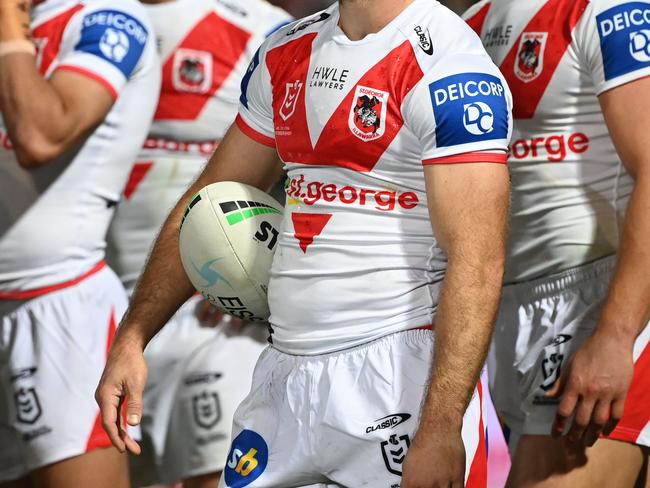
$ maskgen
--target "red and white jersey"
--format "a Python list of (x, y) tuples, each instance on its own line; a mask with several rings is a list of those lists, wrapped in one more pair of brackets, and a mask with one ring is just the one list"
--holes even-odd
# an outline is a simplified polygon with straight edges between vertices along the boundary
[(148, 252), (157, 233), (169, 212), (202, 168), (237, 115), (241, 81), (255, 52), (270, 33), (292, 20), (289, 14), (263, 0), (176, 0), (169, 2), (144, 6), (151, 18), (163, 59), (163, 76), (160, 98), (149, 136), (133, 168), (111, 226), (110, 236), (112, 265), (128, 288), (133, 287), (145, 263)]
[(488, 52), (499, 66), (513, 93), (515, 124), (509, 161), (512, 178), (512, 214), (506, 282), (515, 282), (555, 273), (617, 252), (619, 230), (634, 183), (626, 172), (610, 139), (597, 97), (604, 92), (650, 74), (650, 1), (599, 0), (493, 0), (480, 2), (466, 13), (469, 24), (479, 33)]
[(106, 230), (134, 159), (146, 136), (153, 114), (160, 83), (160, 68), (151, 27), (142, 6), (136, 0), (95, 0), (87, 3), (74, 0), (48, 0), (35, 6), (32, 12), (32, 30), (38, 50), (37, 63), (41, 74), (47, 79), (60, 70), (68, 70), (88, 77), (102, 84), (113, 95), (115, 102), (103, 123), (77, 147), (55, 161), (35, 170), (25, 171), (18, 165), (7, 133), (0, 119), (0, 267), (0, 297), (23, 296), (12, 292), (46, 288), (78, 277), (102, 260), (104, 255)]
[(423, 165), (474, 162), (505, 163), (510, 131), (510, 96), (505, 83), (476, 36), (460, 18), (434, 0), (416, 0), (382, 30), (359, 41), (350, 41), (339, 27), (338, 5), (275, 32), (257, 53), (244, 81), (238, 126), (253, 139), (276, 148), (288, 169), (287, 202), (284, 222), (272, 268), (269, 295), (274, 345), (288, 353), (315, 354), (345, 348), (395, 332), (432, 323), (447, 262), (433, 235), (427, 206)]

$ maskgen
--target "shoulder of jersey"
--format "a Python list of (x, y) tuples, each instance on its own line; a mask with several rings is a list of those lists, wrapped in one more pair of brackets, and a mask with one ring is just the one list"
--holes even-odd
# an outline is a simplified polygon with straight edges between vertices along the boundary
[(273, 32), (278, 28), (288, 23), (293, 20), (292, 16), (280, 7), (275, 6), (264, 0), (207, 0), (220, 15), (224, 15), (231, 21), (252, 32), (257, 32), (265, 36)]
[(83, 8), (82, 12), (87, 12), (105, 10), (115, 10), (122, 11), (135, 16), (148, 22), (149, 21), (149, 17), (143, 4), (137, 0), (94, 0), (92, 1), (86, 1), (82, 2)]
[(456, 14), (435, 0), (420, 0), (419, 7), (404, 19), (400, 27), (402, 33), (411, 43), (420, 65), (425, 71), (437, 63), (442, 58), (459, 54), (484, 54), (484, 49), (480, 39), (467, 23)]
[(466, 20), (470, 19), (485, 8), (487, 6), (491, 4), (491, 0), (482, 0), (470, 6), (467, 10), (465, 10), (461, 17)]
[(286, 25), (272, 34), (268, 39), (266, 44), (269, 49), (276, 47), (310, 34), (316, 33), (333, 20), (333, 11), (336, 7), (336, 3), (329, 7), (329, 8), (304, 18), (297, 20)]

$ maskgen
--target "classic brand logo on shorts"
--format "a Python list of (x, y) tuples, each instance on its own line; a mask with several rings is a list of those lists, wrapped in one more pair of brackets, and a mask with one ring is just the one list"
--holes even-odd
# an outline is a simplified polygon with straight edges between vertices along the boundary
[(641, 2), (631, 2), (608, 9), (596, 17), (598, 26), (604, 70), (605, 80), (609, 80), (629, 73), (650, 66), (650, 4)]
[(355, 94), (349, 116), (349, 128), (356, 137), (366, 142), (378, 139), (384, 134), (385, 130), (386, 117), (388, 105), (389, 93), (371, 88), (358, 85), (356, 88)]
[(118, 68), (125, 77), (129, 77), (139, 60), (148, 37), (148, 32), (140, 22), (129, 14), (114, 10), (102, 10), (88, 14), (83, 20), (81, 36), (75, 50), (90, 53), (106, 60)]
[(375, 431), (389, 428), (393, 428), (397, 426), (411, 418), (411, 415), (407, 413), (399, 413), (384, 417), (375, 420), (374, 423), (366, 428), (366, 433), (370, 433)]
[(542, 72), (544, 63), (544, 55), (548, 33), (536, 32), (522, 32), (519, 48), (517, 55), (517, 61), (514, 67), (515, 75), (522, 81), (526, 83), (530, 82), (537, 78)]
[(371, 205), (377, 210), (384, 212), (392, 212), (398, 207), (405, 210), (410, 210), (416, 207), (419, 202), (418, 194), (411, 192), (402, 192), (387, 190), (379, 190), (353, 187), (348, 185), (340, 187), (335, 184), (316, 181), (306, 182), (304, 174), (290, 179), (286, 191), (288, 198), (288, 204), (298, 204), (302, 202), (307, 205), (314, 205), (321, 201), (328, 202), (339, 202), (345, 205), (357, 205), (362, 206)]
[(207, 93), (212, 85), (213, 61), (212, 55), (209, 52), (189, 49), (180, 48), (175, 52), (173, 60), (172, 80), (175, 89), (182, 92), (197, 93)]
[(489, 140), (506, 139), (508, 134), (508, 111), (504, 86), (499, 78), (485, 73), (464, 73), (447, 77), (430, 84), (429, 88), (436, 125), (436, 138), (438, 147), (448, 147), (463, 144)]
[(243, 430), (233, 441), (227, 458), (227, 462), (224, 471), (224, 479), (227, 487), (234, 488), (238, 488), (247, 486), (261, 476), (267, 466), (268, 458), (268, 446), (262, 437), (257, 433), (251, 430)]
[(286, 83), (285, 87), (285, 96), (279, 111), (280, 116), (285, 122), (294, 114), (301, 90), (304, 84), (300, 80), (290, 83)]

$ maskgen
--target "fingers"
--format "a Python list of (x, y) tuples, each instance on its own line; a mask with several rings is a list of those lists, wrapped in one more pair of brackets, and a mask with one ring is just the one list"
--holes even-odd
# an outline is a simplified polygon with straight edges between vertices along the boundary
[(562, 375), (553, 385), (550, 390), (546, 392), (545, 397), (548, 398), (557, 398), (561, 396), (563, 392), (565, 383), (565, 377), (566, 376)]
[(144, 384), (135, 384), (133, 385), (127, 385), (126, 408), (126, 420), (129, 425), (134, 426), (139, 425), (142, 415), (143, 406), (142, 399)]
[(591, 421), (586, 431), (584, 439), (584, 443), (587, 447), (594, 445), (603, 431), (610, 417), (610, 402), (606, 400), (599, 400), (596, 404), (593, 413)]
[(580, 442), (584, 435), (586, 430), (590, 423), (595, 405), (595, 401), (589, 397), (581, 397), (578, 401), (575, 411), (575, 415), (570, 429), (567, 435), (568, 440), (575, 443)]
[(603, 431), (606, 436), (611, 434), (613, 432), (623, 415), (625, 399), (616, 399), (611, 405), (611, 411), (607, 422)]
[(101, 384), (97, 390), (95, 397), (101, 411), (102, 423), (104, 429), (112, 443), (120, 452), (124, 453), (126, 449), (125, 443), (120, 434), (120, 428), (119, 423), (121, 398), (119, 393), (107, 391), (105, 386)]
[(563, 396), (558, 407), (555, 419), (552, 428), (551, 435), (555, 437), (562, 435), (565, 429), (569, 419), (572, 415), (578, 402), (578, 397), (573, 391), (566, 391)]

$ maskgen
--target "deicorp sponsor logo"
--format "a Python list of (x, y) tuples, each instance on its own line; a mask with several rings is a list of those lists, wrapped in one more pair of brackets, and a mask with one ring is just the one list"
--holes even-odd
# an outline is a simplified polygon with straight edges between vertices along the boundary
[(81, 37), (74, 50), (90, 53), (106, 60), (118, 68), (125, 77), (129, 77), (137, 64), (142, 53), (148, 37), (148, 31), (137, 19), (126, 13), (114, 10), (101, 10), (87, 14), (83, 19)]
[(436, 125), (437, 147), (448, 147), (468, 143), (499, 139), (506, 139), (508, 134), (508, 111), (504, 86), (498, 77), (483, 73), (465, 73), (447, 77), (430, 84), (429, 88)]
[(596, 17), (603, 61), (605, 81), (650, 66), (650, 4), (642, 2), (630, 2), (612, 8), (603, 12)]
[(405, 192), (401, 193), (397, 191), (359, 188), (348, 185), (341, 187), (335, 184), (315, 181), (306, 182), (303, 174), (298, 177), (290, 179), (287, 193), (289, 204), (302, 202), (307, 205), (314, 205), (321, 201), (330, 202), (339, 202), (346, 205), (371, 206), (380, 211), (387, 212), (393, 211), (398, 207), (405, 210), (411, 210), (419, 204), (419, 198), (415, 192)]

